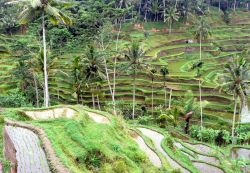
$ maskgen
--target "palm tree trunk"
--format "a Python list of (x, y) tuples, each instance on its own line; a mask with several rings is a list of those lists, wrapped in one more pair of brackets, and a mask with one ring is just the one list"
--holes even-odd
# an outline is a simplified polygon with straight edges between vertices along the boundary
[(235, 121), (236, 117), (237, 103), (237, 97), (234, 96), (234, 112), (233, 116), (232, 129), (232, 144), (236, 143), (235, 142), (234, 138), (235, 128)]
[(177, 6), (178, 0), (176, 0), (175, 3), (175, 9), (177, 9)]
[[(201, 98), (202, 94), (201, 85), (201, 81), (199, 78), (199, 91), (200, 97), (199, 95), (200, 101), (200, 111), (201, 125), (201, 129), (203, 126), (203, 115), (202, 100), (202, 96)], [(200, 45), (200, 62), (202, 59), (202, 48), (201, 35), (201, 31), (200, 33), (199, 39)]]
[(36, 78), (34, 73), (33, 72), (33, 77), (35, 89), (36, 95), (36, 106), (39, 107), (39, 95), (37, 82)]
[(44, 97), (45, 103), (45, 107), (48, 107), (49, 105), (49, 97), (48, 82), (47, 66), (46, 48), (46, 43), (45, 28), (45, 15), (44, 13), (46, 12), (43, 12), (42, 17), (42, 22), (43, 38), (43, 43), (44, 59), (44, 88), (45, 92), (43, 93), (45, 93)]
[(165, 109), (167, 106), (167, 93), (166, 82), (164, 80), (164, 84), (165, 96)]
[(236, 9), (236, 5), (237, 1), (235, 0), (234, 0), (234, 5), (233, 6), (234, 12)]
[(201, 128), (203, 128), (203, 113), (202, 103), (202, 99), (201, 95), (202, 97), (201, 85), (201, 81), (199, 78), (199, 93), (200, 107), (200, 112), (201, 124)]
[(139, 13), (139, 18), (140, 20), (141, 10), (142, 0), (140, 0), (140, 4), (139, 2), (140, 6), (139, 4), (139, 10), (138, 15)]
[(169, 34), (171, 34), (172, 26), (172, 22), (170, 20), (169, 22)]
[(94, 110), (95, 108), (95, 100), (93, 92), (92, 94), (92, 103)]
[(113, 93), (110, 81), (109, 76), (107, 65), (106, 58), (104, 54), (104, 66), (107, 80), (110, 92), (112, 99), (113, 106), (115, 102), (113, 95)]
[(165, 0), (163, 0), (163, 21), (166, 22), (165, 20), (166, 18), (166, 4)]
[(154, 95), (153, 91), (154, 87), (153, 89), (154, 81), (154, 79), (152, 79), (152, 83), (151, 94), (152, 94), (151, 98), (152, 100), (151, 101), (152, 111), (151, 115), (152, 113), (152, 117), (153, 117), (154, 103)]
[(136, 73), (136, 69), (134, 69), (133, 80), (133, 106), (132, 119), (134, 119), (135, 113), (135, 83)]
[[(112, 98), (113, 96), (112, 100), (114, 101), (113, 104), (113, 109), (115, 116), (116, 114), (116, 106), (115, 99), (116, 83), (116, 71), (117, 57), (115, 56), (114, 68), (113, 73), (113, 89)], [(121, 27), (122, 23), (120, 20), (119, 26), (119, 30), (117, 35), (116, 44), (116, 51), (118, 51), (118, 43), (121, 30)]]
[(219, 12), (221, 9), (221, 0), (219, 0)]
[(169, 102), (169, 107), (167, 108), (171, 109), (171, 105), (172, 93), (172, 89), (170, 89)]
[(97, 98), (98, 109), (101, 110), (99, 97), (98, 95), (96, 96)]

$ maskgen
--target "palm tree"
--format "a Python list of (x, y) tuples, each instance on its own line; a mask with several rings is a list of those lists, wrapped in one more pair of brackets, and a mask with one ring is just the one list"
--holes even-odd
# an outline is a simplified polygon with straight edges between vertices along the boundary
[(66, 3), (56, 0), (15, 0), (13, 1), (8, 2), (8, 4), (22, 4), (24, 7), (23, 11), (20, 14), (20, 23), (22, 24), (26, 24), (35, 19), (35, 18), (39, 18), (42, 17), (42, 25), (43, 37), (42, 35), (43, 40), (44, 66), (44, 89), (45, 97), (44, 95), (45, 101), (45, 107), (49, 107), (49, 100), (48, 79), (47, 65), (46, 44), (45, 23), (45, 19), (47, 15), (49, 19), (53, 24), (57, 24), (61, 23), (66, 24), (71, 24), (71, 21), (69, 17), (65, 15), (62, 11), (55, 7), (53, 6), (58, 5), (62, 5), (66, 4)]
[[(200, 61), (192, 68), (194, 69), (198, 69), (197, 77), (201, 77), (199, 73), (202, 66), (203, 65), (202, 60), (202, 40), (207, 40), (207, 39), (211, 34), (210, 29), (210, 25), (206, 20), (204, 17), (199, 17), (201, 18), (197, 21), (196, 22), (194, 26), (194, 30), (193, 32), (194, 38), (198, 40), (200, 44)], [(203, 120), (202, 116), (203, 112), (202, 105), (202, 100), (201, 96), (202, 96), (201, 84), (201, 80), (199, 78), (199, 84), (200, 102), (200, 107), (201, 125), (201, 129), (203, 126)]]
[(168, 22), (169, 24), (169, 34), (171, 34), (172, 30), (172, 24), (174, 21), (178, 21), (179, 19), (179, 13), (178, 13), (176, 8), (172, 7), (171, 7), (167, 9), (167, 13), (165, 19), (164, 17), (164, 22)]
[(154, 83), (155, 75), (157, 72), (158, 71), (154, 68), (150, 69), (149, 71), (151, 79), (151, 103), (152, 109), (151, 107), (152, 111), (152, 116), (153, 118), (154, 104)]
[(169, 73), (168, 66), (162, 66), (160, 70), (160, 72), (162, 75), (164, 79), (164, 83), (165, 97), (165, 109), (167, 106), (167, 93), (166, 80), (167, 82), (166, 77)]
[(158, 22), (158, 17), (159, 7), (160, 9), (159, 5), (158, 0), (154, 0), (151, 2), (151, 6), (150, 10), (154, 15), (154, 21), (156, 21), (157, 20)]
[(133, 108), (132, 117), (134, 120), (135, 112), (135, 108), (136, 102), (135, 98), (136, 76), (137, 70), (143, 67), (142, 61), (144, 53), (144, 52), (139, 43), (135, 42), (132, 42), (130, 47), (128, 47), (127, 54), (125, 56), (128, 58), (129, 62), (127, 69), (131, 69), (133, 74)]
[(82, 93), (82, 85), (83, 83), (81, 75), (83, 74), (82, 71), (83, 71), (83, 67), (81, 61), (81, 57), (75, 57), (73, 60), (73, 64), (72, 62), (73, 68), (74, 84), (76, 96), (77, 98), (77, 104), (79, 104), (81, 95)]
[(94, 96), (97, 95), (98, 81), (100, 81), (105, 78), (105, 69), (103, 59), (101, 55), (96, 51), (94, 46), (93, 45), (89, 45), (86, 50), (85, 54), (83, 55), (83, 59), (82, 61), (85, 67), (85, 78), (88, 83), (89, 83), (90, 89), (92, 96), (93, 107), (95, 108), (95, 101)]
[[(237, 102), (238, 98), (240, 98), (241, 118), (241, 122), (243, 121), (242, 116), (244, 113), (244, 109), (248, 110), (247, 105), (247, 101), (246, 97), (247, 93), (249, 90), (250, 76), (250, 72), (249, 65), (243, 57), (235, 57), (232, 61), (225, 65), (224, 73), (220, 76), (220, 89), (222, 89), (226, 92), (233, 94), (234, 102), (234, 112), (233, 116), (232, 133), (232, 139), (234, 139), (235, 127), (236, 112), (237, 106)], [(244, 119), (248, 120), (249, 122), (249, 117), (250, 115), (245, 115)]]
[(194, 63), (191, 68), (191, 70), (197, 70), (196, 77), (198, 78), (199, 84), (198, 83), (199, 89), (199, 93), (200, 109), (200, 115), (201, 125), (201, 129), (203, 126), (203, 115), (202, 100), (202, 96), (201, 98), (202, 94), (201, 85), (201, 81), (202, 73), (201, 75), (203, 64), (205, 64), (201, 61), (197, 61), (199, 62)]

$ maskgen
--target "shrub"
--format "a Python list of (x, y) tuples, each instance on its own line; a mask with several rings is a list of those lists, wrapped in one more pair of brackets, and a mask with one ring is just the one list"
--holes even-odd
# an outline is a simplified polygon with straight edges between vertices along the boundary
[(100, 150), (96, 149), (91, 149), (93, 150), (89, 150), (86, 155), (84, 159), (84, 161), (88, 169), (93, 170), (97, 169), (95, 168), (100, 168), (100, 166), (105, 157), (103, 153)]
[(125, 162), (122, 160), (118, 160), (114, 162), (113, 167), (115, 173), (128, 173), (129, 171), (127, 167)]
[(31, 106), (27, 101), (24, 95), (19, 89), (16, 89), (11, 92), (7, 94), (9, 95), (4, 95), (0, 96), (0, 107), (24, 107)]
[(138, 118), (138, 122), (143, 125), (149, 125), (153, 120), (154, 119), (150, 116), (141, 116)]

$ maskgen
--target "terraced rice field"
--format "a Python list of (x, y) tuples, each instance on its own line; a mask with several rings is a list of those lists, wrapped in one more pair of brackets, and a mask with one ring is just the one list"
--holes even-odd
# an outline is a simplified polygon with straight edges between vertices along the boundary
[[(198, 80), (196, 77), (196, 71), (191, 71), (190, 66), (199, 59), (199, 45), (190, 32), (188, 26), (182, 26), (185, 28), (180, 32), (174, 32), (170, 35), (162, 32), (155, 33), (150, 31), (152, 29), (146, 27), (149, 32), (149, 36), (146, 40), (143, 35), (143, 31), (137, 30), (128, 31), (124, 29), (121, 34), (127, 36), (118, 41), (123, 46), (131, 40), (139, 40), (144, 47), (145, 51), (144, 62), (155, 67), (158, 71), (155, 78), (154, 85), (154, 97), (155, 95), (154, 106), (164, 105), (164, 97), (163, 78), (159, 72), (160, 66), (168, 64), (170, 74), (167, 76), (168, 96), (170, 88), (174, 88), (172, 98), (178, 100), (188, 90), (193, 90), (194, 96), (199, 97), (198, 88)], [(207, 104), (204, 108), (204, 117), (206, 117), (226, 123), (230, 123), (232, 118), (232, 96), (218, 91), (217, 87), (218, 83), (218, 76), (222, 71), (224, 64), (241, 51), (249, 46), (250, 42), (250, 29), (249, 18), (245, 17), (240, 23), (234, 18), (232, 23), (228, 25), (223, 24), (223, 22), (216, 20), (212, 30), (212, 36), (207, 40), (202, 42), (202, 58), (204, 62), (204, 69), (202, 73), (202, 99), (207, 100)], [(54, 57), (53, 64), (49, 70), (49, 86), (52, 103), (76, 103), (74, 84), (74, 79), (72, 71), (72, 57), (78, 56), (82, 54), (80, 46), (74, 49), (65, 51), (59, 50), (53, 50), (50, 56)], [(137, 72), (136, 81), (136, 96), (137, 104), (147, 105), (149, 113), (151, 110), (151, 80), (147, 70), (142, 70)], [(132, 79), (130, 75), (123, 71), (117, 71), (116, 78), (116, 100), (129, 105), (132, 101)], [(0, 73), (4, 77), (0, 82), (0, 93), (5, 93), (10, 91), (17, 86), (18, 82), (11, 79), (13, 70), (17, 64), (10, 62), (16, 62), (14, 57), (7, 56), (0, 59), (1, 66)], [(101, 106), (112, 100), (106, 80), (100, 85), (103, 96), (100, 100)], [(92, 100), (90, 90), (85, 90), (80, 103), (91, 105)], [(24, 40), (28, 43), (38, 43), (35, 37), (15, 36), (16, 40)], [(123, 66), (126, 60), (122, 58), (117, 61), (117, 66)], [(113, 83), (112, 64), (109, 62), (111, 84)], [(193, 43), (186, 44), (186, 40), (193, 40)], [(64, 73), (54, 73), (60, 71)]]
[(5, 126), (5, 128), (13, 143), (15, 147), (16, 151), (16, 157), (18, 166), (17, 169), (17, 173), (29, 173), (27, 172), (34, 173), (49, 173), (51, 172), (47, 161), (46, 156), (41, 146), (41, 144), (37, 135), (33, 132), (27, 129), (22, 128), (18, 127), (9, 126)]
[(183, 173), (189, 173), (189, 171), (184, 168), (178, 163), (169, 156), (164, 150), (161, 145), (161, 143), (164, 138), (165, 137), (161, 134), (155, 131), (149, 129), (143, 128), (138, 128), (142, 133), (144, 135), (150, 138), (153, 142), (157, 150), (158, 150), (164, 155), (171, 166), (172, 167), (176, 169), (180, 169)]

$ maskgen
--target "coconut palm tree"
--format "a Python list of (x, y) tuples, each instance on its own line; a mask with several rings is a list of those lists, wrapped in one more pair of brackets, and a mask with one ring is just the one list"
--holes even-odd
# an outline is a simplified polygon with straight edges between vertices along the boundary
[(171, 34), (172, 30), (172, 24), (174, 21), (178, 21), (179, 19), (179, 13), (178, 13), (176, 8), (174, 7), (170, 7), (167, 9), (167, 13), (166, 16), (164, 20), (164, 22), (168, 22), (169, 24), (169, 34)]
[(56, 0), (12, 0), (14, 1), (10, 1), (6, 4), (19, 4), (23, 5), (24, 9), (23, 10), (19, 15), (21, 24), (26, 24), (33, 20), (37, 18), (42, 18), (42, 29), (43, 33), (42, 35), (43, 41), (44, 63), (44, 83), (45, 97), (44, 95), (45, 103), (45, 107), (49, 107), (49, 100), (48, 79), (47, 64), (46, 39), (45, 26), (45, 22), (46, 16), (53, 24), (57, 24), (61, 23), (66, 24), (71, 24), (71, 21), (69, 17), (65, 15), (62, 11), (55, 7), (57, 5), (68, 5), (68, 3)]
[(94, 96), (97, 95), (98, 81), (100, 81), (105, 78), (105, 67), (102, 56), (98, 53), (93, 45), (89, 45), (86, 49), (86, 51), (84, 55), (83, 54), (82, 64), (84, 64), (85, 78), (87, 82), (89, 85), (92, 96), (93, 107), (95, 108), (95, 101)]
[(135, 114), (135, 107), (136, 103), (135, 96), (136, 80), (136, 76), (137, 70), (143, 67), (145, 65), (142, 62), (143, 57), (144, 53), (143, 49), (142, 48), (138, 42), (132, 42), (130, 47), (127, 48), (127, 54), (125, 54), (125, 57), (127, 57), (129, 61), (129, 63), (126, 69), (130, 69), (132, 71), (133, 75), (133, 108), (132, 117), (134, 120)]
[(153, 68), (149, 70), (149, 72), (151, 79), (151, 102), (152, 112), (152, 116), (153, 118), (154, 104), (154, 82), (155, 76), (157, 72), (158, 71), (154, 68)]
[(168, 66), (162, 66), (160, 70), (160, 72), (164, 79), (164, 83), (165, 97), (165, 109), (167, 106), (167, 90), (166, 83), (167, 79), (166, 78), (169, 73)]
[(234, 139), (235, 127), (236, 112), (237, 106), (237, 101), (239, 97), (240, 101), (241, 115), (244, 113), (244, 109), (247, 108), (247, 101), (246, 97), (247, 93), (249, 90), (250, 76), (250, 72), (249, 65), (246, 60), (242, 57), (235, 57), (232, 61), (225, 65), (224, 72), (219, 78), (220, 80), (220, 89), (224, 90), (226, 92), (233, 94), (234, 102), (234, 110), (232, 128), (232, 139)]
[(201, 95), (202, 97), (201, 83), (200, 77), (201, 79), (200, 70), (201, 69), (203, 64), (202, 59), (202, 40), (207, 40), (208, 38), (211, 34), (210, 29), (210, 25), (206, 20), (204, 17), (200, 17), (198, 21), (197, 20), (193, 27), (194, 30), (193, 31), (194, 38), (198, 40), (199, 42), (200, 53), (199, 62), (192, 67), (193, 69), (197, 69), (197, 77), (199, 77), (199, 84), (200, 102), (200, 108), (201, 126), (202, 129), (203, 125), (203, 119), (202, 117), (203, 115), (202, 100)]
[(199, 93), (200, 108), (200, 114), (201, 128), (203, 127), (203, 113), (202, 100), (202, 96), (201, 98), (202, 94), (201, 85), (201, 81), (202, 73), (201, 75), (203, 64), (205, 64), (201, 61), (197, 61), (199, 62), (194, 63), (191, 68), (191, 70), (197, 70), (196, 77), (198, 78), (199, 84), (198, 83), (199, 89), (199, 91), (200, 95)]
[(160, 8), (158, 0), (153, 0), (151, 3), (150, 11), (154, 14), (154, 21), (156, 21), (157, 20), (158, 22), (158, 15)]

